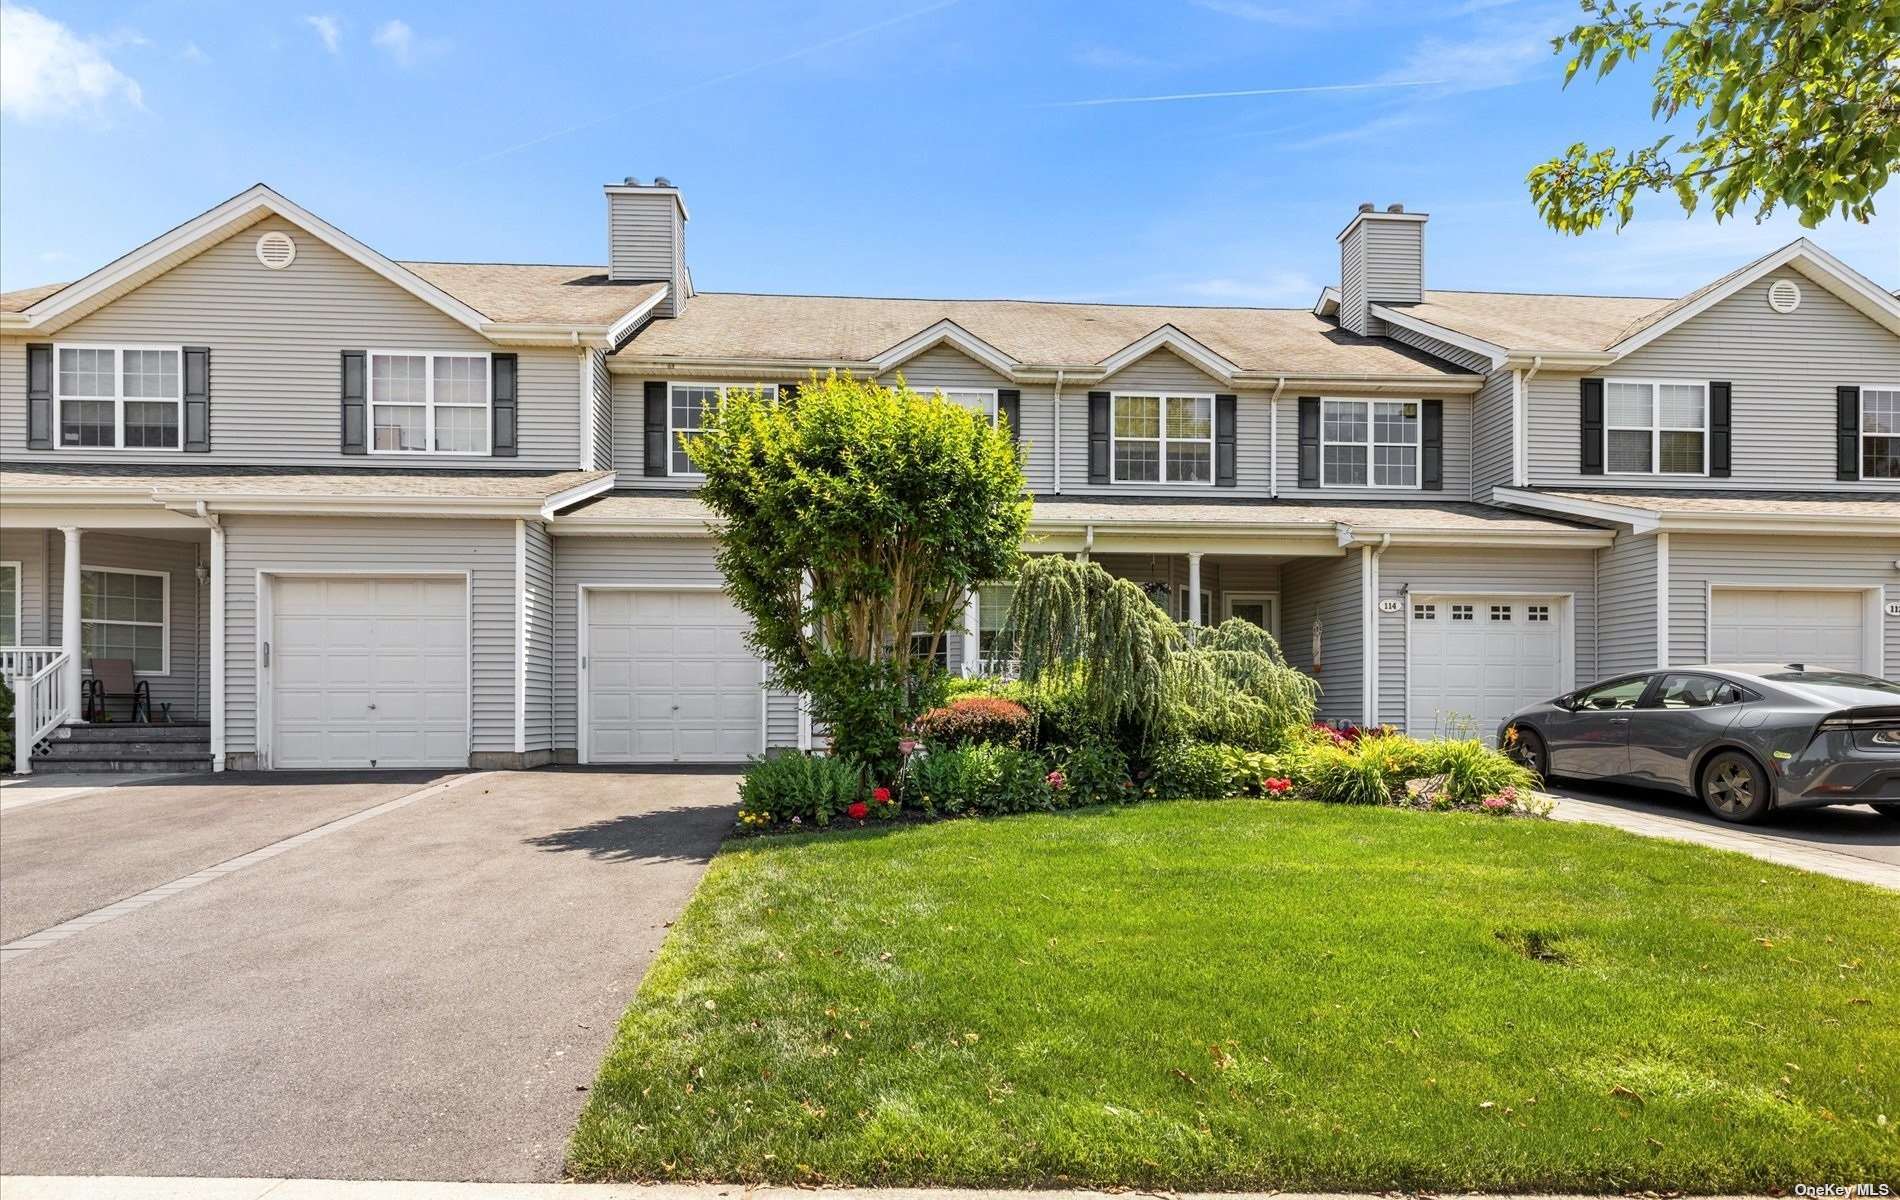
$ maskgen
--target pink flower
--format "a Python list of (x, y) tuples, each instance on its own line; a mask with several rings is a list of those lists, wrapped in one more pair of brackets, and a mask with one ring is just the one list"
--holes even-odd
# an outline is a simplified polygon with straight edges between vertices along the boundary
[(1062, 790), (1066, 785), (1066, 780), (1063, 774), (1060, 770), (1053, 770), (1047, 774), (1047, 783), (1055, 790)]
[(900, 753), (904, 755), (908, 755), (914, 752), (917, 748), (919, 744), (915, 739), (902, 739), (899, 744)]
[(1513, 799), (1500, 794), (1485, 797), (1480, 803), (1485, 810), (1495, 812), (1507, 810), (1513, 807)]

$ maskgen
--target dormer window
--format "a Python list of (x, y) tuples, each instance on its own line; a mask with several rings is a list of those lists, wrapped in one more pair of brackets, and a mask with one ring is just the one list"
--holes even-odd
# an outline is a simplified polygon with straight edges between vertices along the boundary
[(183, 418), (181, 347), (59, 345), (55, 347), (54, 394), (59, 446), (73, 448), (180, 449)]
[(487, 455), (490, 451), (490, 359), (486, 353), (390, 352), (373, 351), (368, 355), (370, 454), (460, 454)]

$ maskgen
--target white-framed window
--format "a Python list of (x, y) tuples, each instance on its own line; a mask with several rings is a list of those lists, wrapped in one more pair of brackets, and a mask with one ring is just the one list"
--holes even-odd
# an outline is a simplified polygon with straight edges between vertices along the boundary
[(684, 439), (698, 432), (702, 428), (705, 412), (720, 405), (728, 391), (755, 388), (768, 397), (777, 399), (777, 384), (751, 385), (728, 383), (670, 383), (668, 390), (668, 422), (667, 441), (670, 448), (669, 474), (675, 476), (698, 477), (700, 473), (693, 468), (684, 448)]
[(998, 420), (998, 395), (996, 389), (944, 388), (938, 389), (945, 398), (958, 405), (987, 418), (991, 425), (995, 426)]
[(1456, 622), (1474, 620), (1474, 606), (1470, 604), (1454, 603), (1451, 607), (1451, 620)]
[(1323, 487), (1365, 487), (1391, 489), (1416, 489), (1420, 487), (1421, 403), (1415, 400), (1377, 401), (1324, 399), (1321, 405), (1321, 482)]
[(1860, 477), (1864, 480), (1900, 480), (1900, 386), (1887, 385), (1861, 388), (1860, 413)]
[(978, 614), (979, 664), (986, 673), (999, 673), (1008, 664), (999, 658), (997, 642), (1005, 628), (1017, 585), (1009, 582), (978, 585)]
[(1495, 622), (1510, 622), (1513, 618), (1513, 605), (1491, 605), (1490, 610), (1490, 619)]
[(54, 348), (54, 394), (59, 447), (182, 450), (183, 405), (182, 392), (182, 346), (56, 344)]
[(1526, 609), (1526, 621), (1534, 623), (1541, 623), (1550, 621), (1550, 607), (1546, 605), (1529, 605)]
[(0, 646), (16, 646), (20, 644), (21, 620), (21, 564), (16, 561), (0, 562)]
[(1604, 409), (1605, 473), (1612, 475), (1706, 475), (1708, 471), (1709, 409), (1706, 383), (1685, 381), (1606, 379)]
[(1111, 449), (1112, 477), (1115, 482), (1178, 483), (1213, 484), (1213, 420), (1214, 398), (1212, 394), (1111, 393)]
[(82, 658), (88, 665), (92, 659), (131, 659), (140, 675), (169, 675), (169, 628), (170, 576), (166, 572), (82, 565), (80, 598)]
[(489, 454), (491, 434), (491, 362), (487, 352), (370, 351), (368, 367), (368, 396), (371, 454)]
[(1415, 603), (1413, 607), (1413, 616), (1415, 620), (1431, 621), (1436, 620), (1437, 612), (1435, 604), (1427, 603)]

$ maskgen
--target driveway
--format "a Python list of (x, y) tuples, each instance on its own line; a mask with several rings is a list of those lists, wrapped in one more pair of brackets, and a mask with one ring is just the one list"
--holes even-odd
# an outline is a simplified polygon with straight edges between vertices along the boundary
[[(512, 1180), (558, 1179), (566, 1139), (621, 1010), (732, 821), (732, 775), (544, 770), (440, 780), (375, 776), (285, 785), (280, 778), (111, 790), (9, 813), (0, 825), (0, 852), (24, 863), (18, 901), (43, 922), (248, 852), (236, 870), (0, 963), (0, 1166), (6, 1173)], [(290, 835), (299, 840), (271, 858), (256, 855)]]

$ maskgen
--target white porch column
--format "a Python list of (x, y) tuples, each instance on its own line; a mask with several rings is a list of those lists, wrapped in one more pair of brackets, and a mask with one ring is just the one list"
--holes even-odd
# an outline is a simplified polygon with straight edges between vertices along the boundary
[(225, 770), (225, 704), (225, 531), (214, 516), (210, 529), (210, 617), (209, 624), (211, 677), (210, 684), (211, 723), (210, 744), (213, 772)]
[(1203, 615), (1201, 609), (1201, 566), (1202, 552), (1189, 552), (1187, 556), (1188, 564), (1188, 623), (1197, 634), (1202, 624)]
[(981, 671), (980, 648), (980, 591), (974, 588), (967, 593), (962, 626), (962, 674), (967, 677), (978, 675)]
[(64, 692), (74, 720), (79, 720), (82, 710), (80, 695), (82, 674), (81, 653), (81, 571), (82, 541), (80, 528), (68, 526), (60, 529), (63, 536), (61, 646), (68, 659), (65, 669)]

